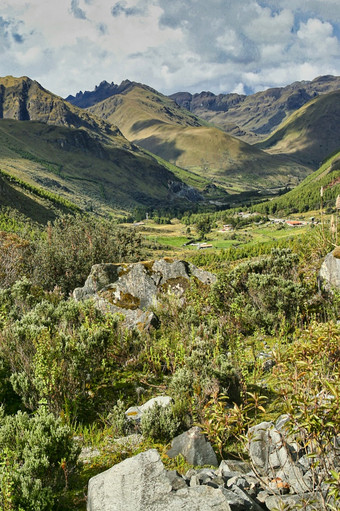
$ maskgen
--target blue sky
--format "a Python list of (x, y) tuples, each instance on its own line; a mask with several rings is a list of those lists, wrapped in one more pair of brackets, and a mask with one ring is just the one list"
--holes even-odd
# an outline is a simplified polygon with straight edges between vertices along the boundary
[(199, 92), (207, 89), (215, 93), (240, 92), (253, 92), (275, 86), (281, 86), (299, 80), (310, 80), (322, 74), (340, 75), (340, 0), (117, 0), (0, 0), (0, 75), (28, 76), (38, 81), (46, 88), (62, 96), (92, 89), (103, 80), (118, 83), (126, 79), (145, 83), (166, 94), (181, 91)]

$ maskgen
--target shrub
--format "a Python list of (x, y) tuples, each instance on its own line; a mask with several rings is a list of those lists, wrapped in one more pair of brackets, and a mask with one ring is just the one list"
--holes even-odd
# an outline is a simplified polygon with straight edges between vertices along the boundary
[(5, 416), (3, 409), (0, 409), (0, 508), (6, 510), (40, 511), (50, 510), (55, 499), (55, 493), (67, 485), (68, 473), (73, 469), (79, 452), (72, 439), (69, 427), (62, 424), (61, 419), (57, 419), (47, 411), (45, 407), (40, 407), (36, 414), (30, 417), (27, 413), (18, 412), (15, 416)]
[(298, 256), (287, 249), (273, 249), (270, 256), (262, 257), (255, 261), (242, 263), (226, 274), (222, 275), (212, 292), (212, 301), (219, 311), (223, 311), (234, 325), (238, 331), (248, 335), (258, 329), (262, 329), (268, 333), (273, 333), (279, 329), (282, 323), (288, 320), (292, 327), (296, 319), (303, 318), (307, 307), (307, 288), (299, 281), (297, 268)]
[(63, 411), (78, 419), (89, 419), (98, 405), (98, 394), (109, 379), (110, 372), (115, 365), (115, 358), (125, 347), (120, 345), (121, 337), (118, 333), (118, 318), (109, 314), (104, 315), (96, 309), (92, 302), (78, 303), (73, 300), (62, 301), (56, 305), (44, 299), (19, 319), (7, 326), (0, 334), (0, 357), (11, 372), (10, 380), (14, 389), (22, 398), (25, 405), (34, 411), (41, 399), (45, 399), (51, 411), (57, 414)]
[(51, 290), (57, 285), (66, 293), (70, 292), (76, 287), (84, 284), (93, 264), (109, 262), (130, 261), (139, 260), (141, 253), (141, 238), (134, 230), (119, 227), (111, 221), (95, 219), (94, 217), (89, 217), (79, 215), (66, 215), (47, 225), (44, 235), (36, 245), (36, 251), (34, 259), (34, 282), (42, 286), (46, 289)]
[(175, 416), (173, 409), (169, 406), (164, 407), (156, 402), (150, 409), (143, 413), (141, 420), (141, 426), (142, 434), (146, 437), (155, 440), (163, 441), (167, 442), (175, 436), (180, 426), (181, 422), (179, 418)]

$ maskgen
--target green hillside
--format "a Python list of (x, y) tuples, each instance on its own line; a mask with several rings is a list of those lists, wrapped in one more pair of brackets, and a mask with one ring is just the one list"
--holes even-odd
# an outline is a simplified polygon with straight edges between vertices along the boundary
[(298, 212), (302, 212), (319, 209), (321, 201), (320, 192), (321, 187), (323, 187), (323, 196), (322, 201), (324, 207), (334, 209), (336, 197), (340, 194), (340, 151), (331, 156), (319, 169), (309, 176), (299, 185), (294, 189), (286, 194), (269, 202), (256, 206), (256, 210), (261, 212), (268, 213), (288, 214)]
[(312, 100), (298, 110), (293, 114), (269, 137), (264, 141), (256, 146), (273, 154), (284, 154), (292, 157), (299, 162), (317, 169), (321, 162), (340, 147), (340, 90), (322, 95)]
[(139, 84), (132, 84), (123, 93), (115, 95), (89, 108), (89, 112), (118, 126), (126, 138), (132, 142), (163, 158), (173, 164), (210, 179), (230, 192), (281, 187), (286, 185), (294, 186), (309, 173), (309, 169), (287, 158), (270, 155), (206, 123), (186, 110), (181, 108), (173, 101), (154, 90)]

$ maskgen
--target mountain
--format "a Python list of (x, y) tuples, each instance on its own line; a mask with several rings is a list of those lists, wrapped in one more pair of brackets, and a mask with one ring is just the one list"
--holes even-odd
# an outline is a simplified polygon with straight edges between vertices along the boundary
[(186, 92), (179, 92), (169, 96), (178, 104), (203, 119), (220, 127), (225, 131), (250, 143), (259, 142), (275, 129), (282, 122), (294, 112), (316, 96), (340, 89), (340, 77), (326, 75), (313, 79), (315, 80), (297, 82), (281, 88), (272, 88), (247, 96), (234, 93), (216, 95), (210, 92), (204, 92), (193, 94)]
[(316, 169), (320, 166), (321, 162), (332, 153), (340, 149), (340, 90), (318, 96), (293, 113), (287, 120), (280, 125), (276, 131), (265, 140), (257, 145), (257, 147), (264, 149), (272, 154), (285, 154), (291, 156), (297, 161)]
[(116, 125), (128, 140), (178, 166), (210, 179), (230, 192), (275, 188), (295, 185), (309, 173), (309, 169), (285, 157), (269, 155), (263, 151), (225, 133), (177, 105), (174, 101), (145, 85), (126, 81), (124, 90), (88, 108), (87, 112)]
[[(137, 205), (155, 206), (168, 204), (169, 201), (181, 202), (196, 201), (202, 198), (198, 191), (185, 184), (182, 178), (187, 177), (191, 181), (191, 175), (179, 169), (180, 178), (167, 166), (130, 143), (122, 134), (117, 127), (78, 108), (46, 90), (36, 82), (26, 77), (20, 78), (6, 77), (0, 79), (0, 169), (31, 186), (51, 191), (83, 209), (93, 209), (99, 213), (103, 213), (114, 208), (128, 208)], [(198, 182), (202, 188), (209, 185), (209, 181), (202, 179)]]
[(325, 163), (316, 171), (310, 175), (294, 189), (282, 196), (265, 203), (256, 206), (257, 211), (265, 213), (276, 213), (285, 215), (319, 209), (321, 202), (320, 188), (323, 187), (323, 192), (322, 203), (324, 208), (330, 208), (334, 210), (337, 196), (340, 195), (340, 151), (327, 159)]
[(87, 108), (116, 94), (122, 93), (129, 87), (132, 82), (128, 80), (124, 81), (119, 85), (113, 83), (109, 83), (104, 80), (99, 85), (95, 87), (94, 91), (87, 91), (83, 92), (81, 91), (76, 94), (76, 96), (69, 95), (65, 100), (76, 106), (82, 108)]

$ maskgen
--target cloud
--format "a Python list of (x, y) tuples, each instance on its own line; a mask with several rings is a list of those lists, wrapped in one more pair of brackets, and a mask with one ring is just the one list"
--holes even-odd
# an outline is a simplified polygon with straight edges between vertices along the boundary
[(296, 0), (187, 0), (112, 0), (57, 0), (0, 0), (0, 74), (29, 75), (53, 91), (65, 96), (78, 90), (91, 89), (103, 80), (118, 83), (126, 78), (148, 84), (167, 94), (177, 90), (225, 92), (257, 90), (265, 87), (282, 85), (301, 79), (309, 79), (322, 74), (340, 74), (340, 13), (337, 0), (305, 0), (296, 7)]
[(122, 15), (125, 15), (126, 17), (133, 16), (144, 16), (146, 13), (145, 9), (142, 8), (138, 6), (131, 7), (127, 7), (127, 2), (125, 1), (120, 1), (115, 4), (111, 9), (111, 13), (113, 17), (118, 17)]
[(79, 0), (71, 0), (71, 11), (74, 17), (78, 19), (82, 19), (84, 20), (86, 19), (86, 15), (85, 11), (80, 8), (79, 5)]

